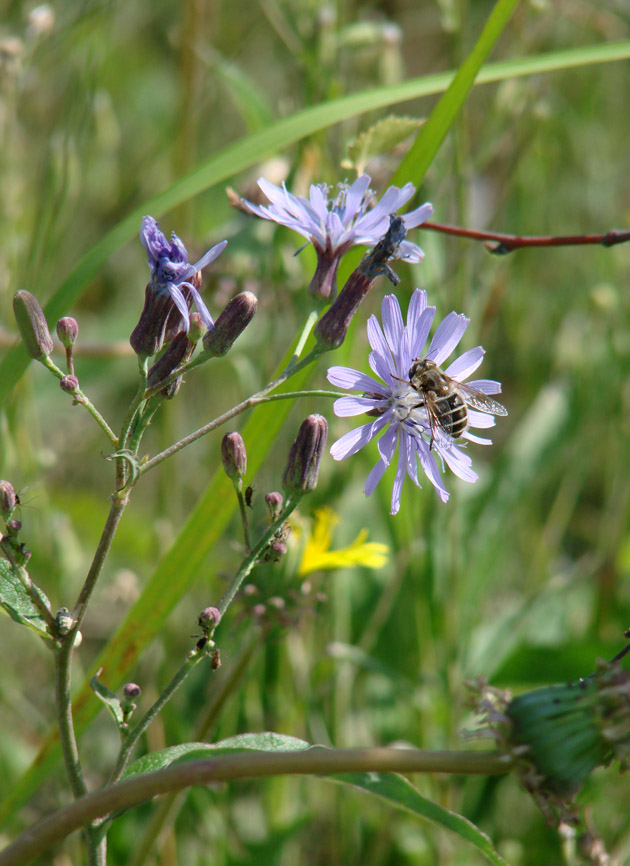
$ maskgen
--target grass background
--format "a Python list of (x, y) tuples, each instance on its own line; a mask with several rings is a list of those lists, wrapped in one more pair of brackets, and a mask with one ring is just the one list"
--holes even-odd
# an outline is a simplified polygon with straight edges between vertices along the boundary
[[(472, 317), (464, 349), (481, 342), (487, 350), (482, 375), (501, 379), (510, 416), (496, 427), (493, 449), (470, 448), (481, 481), (472, 488), (449, 477), (452, 501), (444, 507), (429, 487), (406, 490), (399, 516), (389, 518), (390, 478), (366, 501), (361, 486), (376, 457), (375, 447), (342, 465), (324, 462), (319, 488), (300, 509), (304, 518), (325, 503), (341, 515), (334, 546), (344, 546), (364, 527), (392, 548), (391, 563), (378, 572), (357, 570), (315, 575), (311, 585), (327, 597), (286, 627), (271, 617), (262, 631), (243, 601), (219, 632), (225, 673), (251, 643), (254, 648), (246, 673), (219, 716), (212, 737), (268, 729), (339, 747), (402, 742), (425, 748), (459, 747), (461, 727), (470, 726), (464, 680), (481, 675), (514, 691), (589, 674), (597, 657), (618, 651), (629, 617), (628, 443), (630, 424), (629, 249), (623, 246), (520, 251), (497, 259), (475, 244), (418, 231), (427, 258), (420, 267), (399, 266), (402, 309), (415, 286), (425, 287), (440, 316), (456, 308)], [(455, 68), (466, 57), (491, 10), (489, 2), (341, 3), (324, 8), (310, 2), (72, 3), (55, 8), (51, 28), (39, 33), (26, 3), (3, 3), (0, 50), (1, 222), (0, 318), (3, 353), (14, 343), (11, 297), (21, 287), (46, 302), (77, 260), (132, 211), (224, 147), (306, 107), (375, 86)], [(421, 185), (421, 199), (433, 201), (438, 221), (524, 234), (599, 232), (628, 225), (628, 61), (510, 80), (475, 88)], [(360, 795), (313, 780), (280, 780), (192, 792), (148, 863), (477, 864), (483, 858), (461, 840)], [(161, 216), (159, 225), (183, 238), (192, 258), (225, 236), (231, 243), (206, 282), (206, 299), (215, 314), (234, 292), (249, 288), (259, 296), (259, 314), (229, 357), (197, 372), (154, 424), (145, 446), (152, 454), (267, 382), (305, 316), (314, 258), (289, 231), (247, 220), (230, 208), (221, 182)], [(112, 468), (99, 457), (106, 444), (86, 414), (73, 407), (41, 368), (31, 368), (12, 388), (1, 422), (0, 470), (21, 492), (24, 536), (32, 552), (31, 573), (56, 605), (72, 605), (102, 528)], [(135, 493), (86, 624), (74, 675), (78, 684), (174, 541), (217, 465), (220, 434), (201, 441), (147, 477)], [(147, 273), (143, 249), (133, 240), (109, 257), (70, 311), (80, 320), (80, 347), (96, 350), (77, 359), (81, 385), (116, 426), (134, 390), (136, 364), (123, 349), (140, 312)], [(53, 707), (50, 659), (33, 636), (6, 619), (1, 630), (0, 791), (6, 797), (27, 770), (49, 728)], [(564, 863), (560, 843), (514, 780), (414, 779), (422, 793), (478, 822), (511, 864)], [(593, 2), (521, 2), (491, 58), (500, 60), (628, 39), (630, 18), (623, 2)], [(145, 708), (181, 662), (200, 608), (216, 602), (240, 555), (238, 525), (234, 523), (200, 566), (197, 578), (128, 677), (142, 684)], [(372, 110), (302, 140), (229, 181), (245, 195), (261, 172), (304, 192), (309, 183), (353, 178), (340, 164), (349, 141), (386, 112)], [(614, 769), (596, 771), (579, 796), (618, 862), (630, 862), (627, 780)], [(149, 732), (147, 749), (188, 740), (219, 679), (198, 670)], [(255, 520), (264, 521), (262, 494), (279, 486), (287, 448), (303, 415), (315, 410), (328, 415), (333, 439), (351, 425), (332, 416), (330, 402), (308, 400), (294, 407), (255, 479)], [(117, 745), (114, 728), (102, 712), (80, 744), (92, 786), (106, 775)], [(110, 833), (110, 863), (129, 863), (155, 807), (147, 805), (121, 818)], [(366, 301), (333, 362), (366, 368), (365, 320), (389, 288), (381, 284)], [(5, 828), (7, 836), (66, 800), (56, 771)], [(261, 567), (254, 577), (262, 598), (281, 594), (291, 604), (297, 552), (279, 567)], [(367, 166), (377, 190), (383, 189), (403, 156), (395, 151)], [(399, 114), (427, 117), (436, 96), (399, 105)], [(49, 863), (80, 862), (77, 840)], [(325, 358), (308, 381), (324, 387)]]

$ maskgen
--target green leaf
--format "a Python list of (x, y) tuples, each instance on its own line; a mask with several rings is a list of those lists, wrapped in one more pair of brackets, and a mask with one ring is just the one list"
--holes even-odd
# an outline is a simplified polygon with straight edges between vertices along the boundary
[(125, 724), (123, 712), (120, 700), (116, 694), (110, 690), (98, 680), (98, 673), (90, 679), (90, 686), (98, 699), (106, 705), (112, 714), (120, 729)]
[(354, 169), (358, 175), (363, 174), (367, 162), (377, 156), (387, 153), (406, 139), (425, 122), (421, 119), (389, 115), (362, 132), (347, 148), (347, 157), (341, 163), (342, 167), (348, 169)]
[(381, 798), (392, 804), (404, 809), (442, 826), (474, 845), (494, 866), (509, 866), (495, 849), (490, 838), (465, 817), (447, 809), (423, 796), (405, 777), (392, 773), (351, 773), (329, 777), (345, 785), (351, 785)]
[[(11, 618), (16, 622), (26, 626), (48, 640), (52, 640), (51, 635), (48, 633), (46, 623), (19, 578), (13, 566), (6, 560), (0, 558), (0, 605)], [(50, 602), (41, 589), (35, 587), (38, 594), (50, 609)]]
[[(381, 798), (393, 805), (404, 809), (444, 827), (472, 844), (495, 866), (507, 866), (506, 862), (496, 851), (489, 837), (466, 818), (445, 808), (421, 795), (413, 785), (403, 776), (393, 773), (366, 772), (328, 775), (318, 773), (318, 778), (328, 779), (341, 784), (351, 786)], [(189, 760), (206, 758), (221, 754), (235, 754), (250, 750), (268, 752), (301, 751), (310, 748), (325, 748), (320, 746), (314, 747), (301, 739), (270, 732), (242, 734), (213, 744), (199, 743), (189, 743), (175, 746), (144, 756), (128, 767), (123, 778), (163, 769), (175, 761), (183, 759)]]
[(298, 751), (310, 748), (308, 743), (297, 738), (272, 732), (261, 732), (238, 735), (212, 744), (200, 742), (193, 742), (172, 746), (146, 755), (131, 764), (125, 771), (122, 778), (126, 778), (166, 768), (173, 762), (184, 758), (190, 760), (207, 758), (217, 754), (239, 753), (245, 750), (252, 750), (268, 752), (277, 752)]

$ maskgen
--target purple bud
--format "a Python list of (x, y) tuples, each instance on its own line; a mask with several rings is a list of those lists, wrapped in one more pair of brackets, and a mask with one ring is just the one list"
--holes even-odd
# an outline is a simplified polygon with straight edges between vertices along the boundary
[(218, 609), (211, 606), (206, 608), (200, 613), (198, 621), (200, 628), (207, 632), (213, 631), (218, 625), (221, 619), (221, 615)]
[(54, 346), (43, 311), (35, 297), (29, 291), (21, 290), (14, 295), (13, 306), (17, 324), (27, 352), (31, 358), (41, 361), (52, 353)]
[(296, 438), (290, 449), (287, 465), (283, 477), (283, 484), (288, 494), (300, 496), (313, 490), (316, 486), (320, 461), (327, 438), (328, 426), (326, 419), (322, 416), (314, 414), (309, 416), (303, 421)]
[(76, 394), (79, 389), (79, 382), (78, 378), (74, 375), (66, 375), (60, 379), (60, 385), (61, 389), (67, 393), (72, 394)]
[(247, 455), (244, 443), (240, 434), (236, 432), (231, 432), (223, 437), (221, 445), (221, 451), (223, 466), (225, 471), (229, 478), (236, 480), (240, 479), (245, 475), (247, 468)]
[[(195, 343), (191, 341), (185, 331), (180, 331), (174, 338), (165, 351), (149, 370), (147, 384), (149, 388), (153, 388), (163, 381), (176, 369), (182, 364), (189, 360), (195, 350)], [(178, 391), (181, 385), (181, 376), (160, 391), (168, 399), (172, 399)]]
[(283, 504), (283, 496), (278, 492), (271, 492), (265, 495), (265, 501), (268, 507), (272, 521), (276, 520), (280, 514)]
[(137, 684), (130, 682), (126, 683), (123, 689), (123, 694), (125, 698), (131, 700), (140, 696), (142, 692), (141, 687)]
[(10, 482), (3, 480), (0, 483), (0, 512), (4, 515), (11, 514), (15, 507), (18, 501), (18, 498), (13, 487)]
[(203, 339), (203, 349), (211, 357), (223, 356), (228, 352), (234, 342), (247, 326), (255, 314), (257, 307), (257, 298), (253, 293), (246, 291), (237, 295), (230, 300), (218, 318), (213, 329), (208, 330)]
[(62, 344), (66, 349), (72, 347), (76, 340), (78, 335), (78, 322), (72, 317), (64, 317), (59, 319), (56, 325), (56, 332), (58, 337)]
[(16, 519), (12, 519), (8, 521), (7, 526), (9, 533), (13, 534), (17, 534), (21, 530), (22, 526), (22, 522)]

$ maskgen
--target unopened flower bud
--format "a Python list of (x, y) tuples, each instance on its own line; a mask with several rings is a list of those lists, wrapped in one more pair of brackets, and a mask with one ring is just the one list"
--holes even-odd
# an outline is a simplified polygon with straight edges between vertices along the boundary
[(327, 419), (320, 415), (313, 414), (308, 416), (302, 423), (296, 439), (291, 447), (286, 468), (283, 477), (283, 483), (287, 493), (300, 496), (313, 490), (317, 483), (319, 466), (326, 441), (328, 429)]
[(211, 606), (206, 608), (200, 613), (198, 621), (199, 627), (203, 629), (206, 632), (212, 632), (218, 625), (221, 619), (221, 615), (218, 609)]
[(281, 512), (283, 504), (283, 496), (278, 492), (273, 491), (265, 495), (265, 501), (268, 507), (272, 521), (277, 519)]
[[(153, 364), (148, 373), (147, 384), (149, 388), (153, 388), (163, 381), (175, 370), (190, 359), (194, 351), (196, 344), (189, 339), (189, 335), (181, 330), (174, 338), (160, 358)], [(182, 379), (179, 377), (160, 391), (167, 399), (172, 399), (180, 389)]]
[(17, 324), (27, 352), (31, 358), (41, 361), (52, 353), (54, 346), (43, 311), (35, 297), (29, 291), (21, 290), (14, 295), (13, 306)]
[(225, 471), (229, 478), (236, 480), (240, 479), (245, 475), (247, 468), (247, 455), (244, 443), (240, 434), (236, 432), (231, 432), (223, 437), (221, 445), (221, 451), (223, 466)]
[(230, 300), (218, 318), (213, 328), (208, 331), (203, 338), (203, 347), (206, 353), (212, 357), (222, 356), (227, 353), (235, 341), (249, 324), (257, 309), (257, 298), (253, 293), (246, 291), (237, 295)]
[(10, 519), (7, 524), (7, 528), (10, 533), (14, 535), (18, 533), (22, 529), (22, 522), (16, 519)]
[(0, 483), (0, 512), (4, 515), (8, 515), (12, 513), (15, 508), (18, 498), (13, 487), (10, 482), (3, 480)]
[(78, 334), (78, 322), (72, 317), (64, 317), (59, 319), (56, 325), (56, 333), (63, 346), (67, 349), (71, 347), (76, 341)]
[(123, 689), (123, 694), (125, 698), (131, 700), (136, 698), (140, 696), (142, 692), (141, 687), (137, 684), (129, 682), (130, 683), (126, 683)]
[(74, 375), (66, 375), (60, 379), (60, 385), (61, 389), (67, 393), (72, 394), (76, 394), (79, 389), (79, 382), (78, 378)]

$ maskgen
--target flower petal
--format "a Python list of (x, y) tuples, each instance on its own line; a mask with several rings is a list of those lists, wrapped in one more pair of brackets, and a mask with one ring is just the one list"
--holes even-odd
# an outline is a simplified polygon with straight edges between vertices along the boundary
[(483, 412), (468, 408), (468, 424), (473, 427), (486, 429), (495, 426), (495, 419), (493, 415)]
[(227, 245), (229, 241), (225, 240), (220, 242), (207, 251), (193, 266), (194, 270), (193, 272), (200, 271), (216, 259), (220, 255)]
[(435, 361), (440, 366), (452, 352), (458, 344), (466, 329), (470, 321), (465, 315), (450, 312), (440, 324), (435, 333), (426, 357)]
[(338, 387), (382, 394), (384, 396), (388, 394), (389, 390), (380, 382), (365, 374), (351, 368), (340, 366), (331, 366), (327, 372), (327, 378), (330, 383)]
[(363, 414), (372, 409), (383, 407), (383, 401), (378, 399), (360, 397), (346, 396), (338, 399), (334, 402), (333, 406), (335, 414), (339, 417), (350, 417)]
[(478, 346), (465, 352), (454, 361), (450, 365), (444, 372), (452, 378), (462, 382), (478, 368), (482, 361), (485, 351), (482, 347)]
[(408, 229), (417, 227), (426, 221), (430, 219), (434, 211), (432, 204), (427, 202), (415, 209), (403, 215), (403, 219), (406, 227)]
[(395, 295), (390, 294), (384, 297), (382, 303), (382, 321), (384, 334), (390, 351), (393, 356), (396, 356), (396, 350), (402, 339), (403, 325), (403, 319), (398, 300)]
[(336, 460), (342, 460), (354, 454), (367, 444), (388, 422), (392, 413), (386, 413), (382, 417), (373, 422), (361, 426), (345, 434), (332, 445), (330, 449), (331, 456)]
[(472, 380), (467, 383), (469, 386), (488, 395), (497, 394), (502, 393), (502, 388), (501, 383), (495, 380), (483, 379), (479, 379), (477, 380)]

